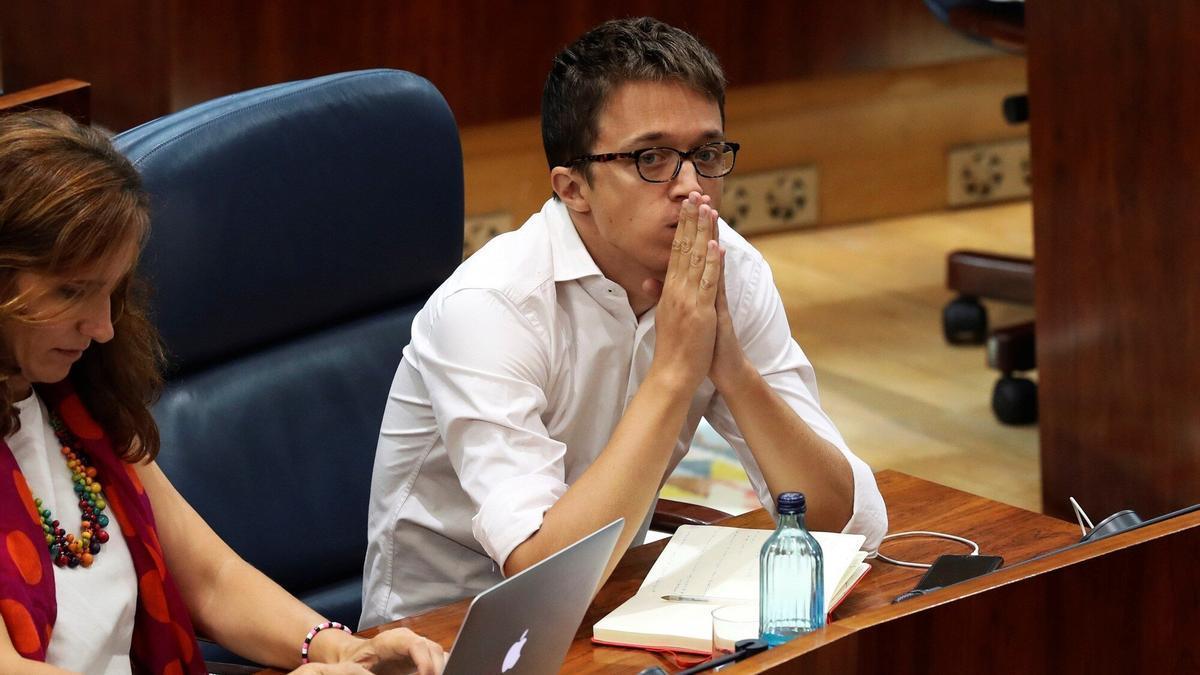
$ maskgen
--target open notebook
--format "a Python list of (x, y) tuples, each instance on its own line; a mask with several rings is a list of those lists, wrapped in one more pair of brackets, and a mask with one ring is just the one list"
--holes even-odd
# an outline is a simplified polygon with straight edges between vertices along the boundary
[[(711, 611), (720, 605), (738, 602), (759, 602), (759, 555), (761, 547), (773, 531), (767, 530), (706, 526), (682, 526), (671, 539), (635, 595), (593, 626), (593, 641), (605, 644), (708, 654), (711, 647)], [(828, 612), (832, 612), (870, 567), (865, 561), (867, 553), (859, 550), (866, 538), (861, 535), (813, 532), (823, 551), (825, 603)], [(682, 596), (707, 599), (703, 601), (668, 601), (663, 596)]]

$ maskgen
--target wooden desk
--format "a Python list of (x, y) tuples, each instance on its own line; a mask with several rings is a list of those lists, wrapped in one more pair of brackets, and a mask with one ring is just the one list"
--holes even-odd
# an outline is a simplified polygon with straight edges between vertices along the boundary
[[(876, 475), (889, 510), (890, 532), (928, 529), (965, 536), (979, 542), (982, 553), (1003, 555), (1008, 565), (1077, 541), (1080, 532), (1076, 525), (969, 494), (893, 471), (883, 471)], [(676, 670), (655, 654), (641, 650), (594, 646), (590, 641), (591, 625), (632, 595), (665, 545), (663, 541), (629, 550), (589, 610), (563, 665), (563, 673), (636, 673), (647, 666), (659, 665)], [(832, 640), (849, 632), (840, 626), (859, 616), (878, 622), (888, 620), (891, 599), (914, 585), (923, 571), (872, 561), (873, 569), (837, 611), (833, 624), (807, 639)], [(470, 601), (466, 600), (397, 622), (391, 626), (407, 626), (450, 649)], [(885, 552), (903, 559), (932, 561), (939, 554), (963, 552), (962, 547), (951, 542), (924, 539), (899, 541), (885, 545)], [(729, 519), (726, 524), (745, 527), (773, 528), (772, 520), (762, 510)], [(737, 672), (751, 672), (777, 663), (777, 659), (760, 657), (741, 665)], [(377, 628), (363, 633), (373, 635)]]

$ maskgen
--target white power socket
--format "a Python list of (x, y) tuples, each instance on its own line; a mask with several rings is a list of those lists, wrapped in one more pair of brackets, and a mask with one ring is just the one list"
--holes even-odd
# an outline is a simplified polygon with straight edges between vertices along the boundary
[(1030, 154), (1028, 138), (1023, 138), (960, 146), (950, 149), (947, 155), (948, 169), (948, 202), (950, 206), (974, 205), (1030, 197)]
[(751, 234), (789, 229), (816, 223), (818, 218), (818, 172), (814, 165), (806, 165), (775, 170), (731, 176), (726, 181), (722, 206), (720, 210), (722, 218), (742, 234)]
[(513, 219), (510, 213), (503, 211), (466, 217), (464, 228), (463, 259), (467, 258), (488, 242), (492, 238), (513, 229)]

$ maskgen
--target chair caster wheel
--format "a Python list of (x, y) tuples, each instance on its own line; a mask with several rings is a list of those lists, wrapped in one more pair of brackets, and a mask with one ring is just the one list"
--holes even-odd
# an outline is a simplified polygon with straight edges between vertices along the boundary
[(1000, 378), (994, 386), (992, 398), (992, 408), (995, 415), (1002, 423), (1010, 425), (1023, 425), (1036, 423), (1038, 418), (1037, 385), (1030, 379), (1005, 375)]
[(986, 309), (976, 298), (969, 296), (961, 296), (948, 303), (944, 308), (942, 314), (943, 331), (946, 341), (951, 344), (966, 345), (974, 345), (983, 344), (987, 338), (988, 324)]

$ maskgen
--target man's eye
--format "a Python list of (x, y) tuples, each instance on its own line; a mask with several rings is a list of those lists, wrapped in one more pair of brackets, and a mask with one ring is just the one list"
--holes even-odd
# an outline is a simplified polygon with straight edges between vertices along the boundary
[(703, 163), (710, 163), (717, 162), (721, 157), (722, 153), (719, 149), (711, 147), (705, 147), (698, 150), (695, 155), (696, 160)]
[(666, 153), (658, 150), (654, 150), (650, 151), (644, 152), (638, 157), (638, 162), (643, 166), (654, 166), (662, 163), (666, 161)]

